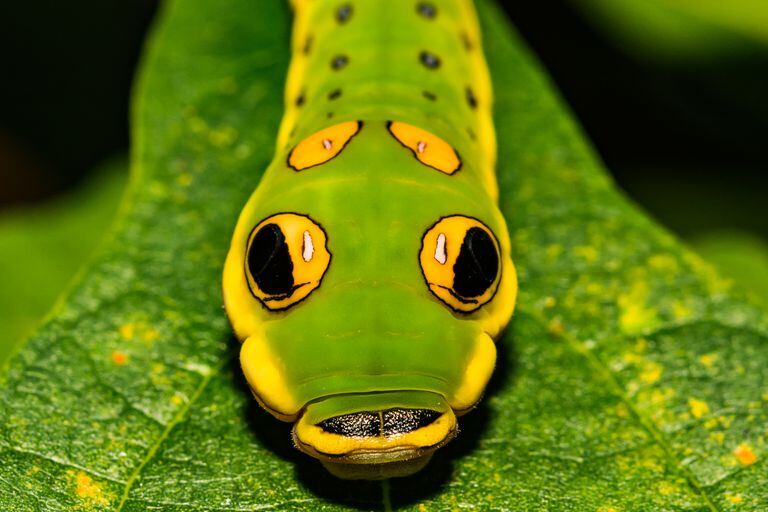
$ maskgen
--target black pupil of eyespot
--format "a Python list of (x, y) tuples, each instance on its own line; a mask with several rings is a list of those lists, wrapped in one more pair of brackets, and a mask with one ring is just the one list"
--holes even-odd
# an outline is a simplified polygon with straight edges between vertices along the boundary
[(488, 233), (479, 227), (472, 227), (466, 233), (456, 261), (453, 267), (454, 277), (453, 287), (455, 292), (462, 297), (477, 297), (486, 292), (496, 279), (499, 269), (499, 259), (495, 244)]
[(293, 265), (284, 234), (278, 225), (270, 223), (260, 228), (253, 238), (247, 254), (247, 265), (253, 279), (261, 291), (269, 295), (286, 295), (291, 293), (294, 285), (293, 272)]

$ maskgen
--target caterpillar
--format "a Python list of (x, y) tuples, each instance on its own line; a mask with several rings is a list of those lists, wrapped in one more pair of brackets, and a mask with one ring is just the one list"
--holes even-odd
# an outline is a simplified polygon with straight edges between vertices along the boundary
[(497, 205), (496, 151), (490, 79), (482, 49), (478, 20), (471, 0), (293, 0), (292, 56), (285, 89), (285, 105), (274, 158), (238, 218), (223, 271), (223, 303), (235, 334), (241, 342), (241, 368), (257, 402), (276, 418), (293, 423), (292, 438), (296, 448), (321, 461), (332, 474), (344, 478), (380, 479), (411, 474), (423, 468), (434, 452), (458, 435), (457, 418), (477, 405), (495, 366), (497, 338), (512, 315), (518, 288), (506, 225)]

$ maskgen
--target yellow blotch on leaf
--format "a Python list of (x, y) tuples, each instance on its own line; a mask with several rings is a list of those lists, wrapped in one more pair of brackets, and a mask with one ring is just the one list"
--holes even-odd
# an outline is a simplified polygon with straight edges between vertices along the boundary
[(737, 494), (726, 493), (725, 496), (726, 500), (734, 504), (738, 504), (743, 502), (743, 499), (741, 495)]
[(662, 495), (667, 496), (675, 493), (679, 491), (679, 488), (674, 483), (668, 482), (661, 482), (658, 487), (659, 493)]
[(758, 460), (757, 456), (749, 445), (742, 443), (732, 452), (740, 464), (745, 465), (749, 465), (753, 464)]
[(549, 334), (554, 337), (558, 337), (562, 336), (565, 330), (561, 320), (556, 317), (551, 320), (548, 324), (547, 329)]
[(718, 358), (718, 355), (715, 353), (707, 353), (709, 354), (704, 354), (699, 357), (699, 362), (706, 367), (710, 368), (714, 365)]
[(135, 325), (132, 323), (128, 323), (119, 327), (119, 332), (122, 338), (128, 340), (134, 338), (135, 329)]
[(76, 472), (70, 469), (67, 473), (73, 481), (75, 488), (75, 493), (88, 507), (99, 506), (107, 506), (110, 502), (110, 498), (105, 492), (102, 485), (94, 480), (82, 471)]
[(673, 255), (669, 254), (659, 254), (651, 256), (648, 260), (648, 263), (651, 268), (658, 270), (665, 271), (671, 273), (677, 272), (679, 266), (677, 261)]
[(642, 280), (638, 280), (633, 284), (628, 293), (620, 295), (618, 299), (618, 304), (620, 309), (619, 324), (623, 332), (630, 334), (638, 333), (645, 329), (652, 327), (657, 323), (657, 313), (655, 309), (649, 306), (646, 302), (649, 294), (649, 288), (647, 282)]
[(574, 254), (578, 256), (584, 260), (588, 263), (593, 263), (597, 261), (599, 256), (598, 250), (591, 246), (578, 246), (573, 248)]
[(689, 398), (688, 403), (690, 410), (691, 414), (697, 419), (702, 417), (710, 413), (710, 409), (708, 405), (705, 401), (694, 398)]
[(663, 369), (658, 363), (654, 362), (649, 362), (645, 364), (645, 365), (640, 375), (640, 379), (643, 383), (648, 384), (653, 384), (657, 382), (661, 377)]

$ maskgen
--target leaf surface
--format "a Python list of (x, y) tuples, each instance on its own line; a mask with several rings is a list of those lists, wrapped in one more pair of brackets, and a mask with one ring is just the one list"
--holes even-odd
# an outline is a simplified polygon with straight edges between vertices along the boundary
[(134, 115), (134, 182), (114, 239), (53, 318), (10, 363), (3, 378), (0, 405), (0, 510), (222, 511), (380, 509), (457, 510), (660, 511), (764, 510), (768, 499), (766, 432), (768, 407), (767, 316), (738, 298), (698, 259), (631, 205), (614, 186), (533, 58), (489, 1), (480, 2), (487, 53), (496, 89), (501, 204), (510, 226), (522, 292), (513, 325), (501, 343), (499, 367), (482, 405), (462, 420), (463, 433), (415, 477), (383, 483), (340, 483), (290, 446), (289, 427), (267, 416), (250, 397), (236, 363), (237, 344), (231, 337), (220, 299), (220, 271), (237, 214), (269, 162), (281, 111), (282, 84), (288, 61), (289, 12), (281, 0), (169, 1), (146, 54)]

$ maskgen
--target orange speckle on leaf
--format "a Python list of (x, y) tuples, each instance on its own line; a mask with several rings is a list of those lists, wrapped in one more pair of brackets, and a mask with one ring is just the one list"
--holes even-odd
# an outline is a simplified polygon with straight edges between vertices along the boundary
[(741, 465), (750, 465), (755, 463), (758, 458), (749, 445), (742, 443), (732, 452)]
[(112, 353), (112, 360), (115, 364), (119, 365), (123, 365), (127, 363), (128, 356), (122, 352), (116, 351)]
[(689, 398), (688, 403), (691, 413), (697, 419), (709, 414), (710, 410), (709, 405), (704, 401), (693, 398)]

